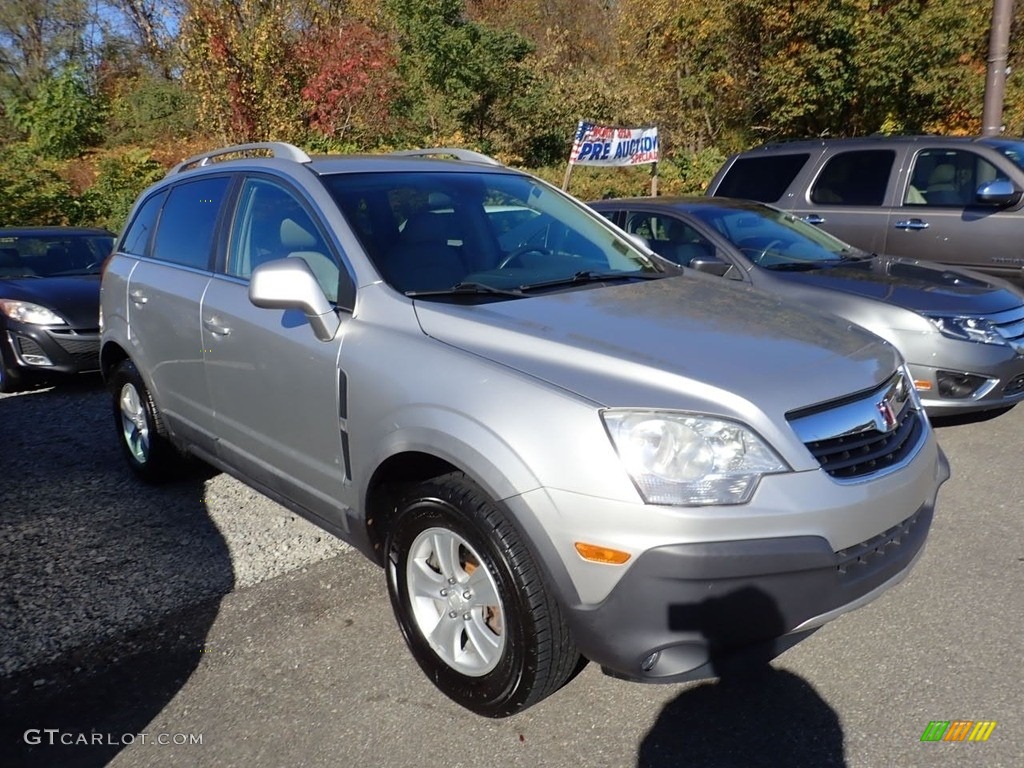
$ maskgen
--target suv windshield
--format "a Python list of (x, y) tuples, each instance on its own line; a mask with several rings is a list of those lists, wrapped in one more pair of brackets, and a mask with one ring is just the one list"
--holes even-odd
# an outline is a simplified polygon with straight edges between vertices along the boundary
[(522, 297), (523, 291), (570, 289), (584, 284), (637, 279), (667, 274), (667, 266), (650, 258), (565, 195), (528, 176), (507, 173), (431, 172), (341, 174), (324, 177), (324, 182), (380, 273), (391, 286), (408, 295), (428, 295), (496, 300)]
[(986, 142), (1016, 165), (1020, 169), (1024, 170), (1024, 142), (1019, 141), (1000, 140)]
[(0, 278), (41, 277), (99, 274), (104, 260), (113, 251), (113, 236), (94, 234), (19, 234), (15, 235), (0, 235)]
[(824, 231), (791, 215), (767, 206), (733, 208), (701, 205), (693, 208), (690, 213), (717, 231), (756, 265), (771, 269), (786, 269), (842, 262), (862, 254)]

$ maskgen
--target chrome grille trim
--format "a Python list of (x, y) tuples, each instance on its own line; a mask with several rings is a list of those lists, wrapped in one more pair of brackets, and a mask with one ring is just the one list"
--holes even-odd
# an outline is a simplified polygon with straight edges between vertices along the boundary
[(857, 482), (894, 471), (912, 459), (923, 443), (927, 421), (919, 408), (906, 375), (901, 369), (881, 386), (866, 393), (811, 409), (786, 414), (791, 426), (822, 468), (834, 479), (841, 482)]
[(1024, 305), (1005, 311), (981, 316), (991, 323), (999, 334), (1016, 348), (1024, 344)]

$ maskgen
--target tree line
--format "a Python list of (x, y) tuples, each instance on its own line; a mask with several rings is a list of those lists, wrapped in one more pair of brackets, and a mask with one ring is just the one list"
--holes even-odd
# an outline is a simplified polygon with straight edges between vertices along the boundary
[[(728, 153), (767, 141), (798, 137), (920, 132), (971, 134), (980, 131), (991, 8), (990, 0), (709, 0), (697, 4), (671, 0), (6, 0), (0, 9), (0, 225), (51, 223), (98, 224), (118, 229), (138, 192), (187, 155), (228, 143), (275, 140), (295, 143), (313, 152), (354, 152), (451, 145), (474, 148), (556, 182), (561, 178), (577, 120), (659, 127), (661, 139), (660, 187), (663, 193), (699, 192)], [(645, 193), (645, 171), (578, 169), (572, 188), (581, 198)], [(1010, 75), (1003, 118), (1009, 135), (1024, 133), (1024, 88)], [(1015, 9), (1010, 55), (1011, 69), (1021, 55), (1016, 33), (1024, 9)]]

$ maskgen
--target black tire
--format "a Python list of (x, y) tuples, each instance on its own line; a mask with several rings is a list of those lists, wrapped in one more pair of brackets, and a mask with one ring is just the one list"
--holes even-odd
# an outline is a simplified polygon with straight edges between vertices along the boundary
[[(394, 612), (412, 654), (429, 679), (452, 700), (475, 713), (490, 717), (503, 717), (520, 712), (558, 690), (577, 670), (580, 659), (558, 604), (545, 585), (544, 578), (517, 531), (497, 504), (462, 473), (452, 473), (411, 487), (402, 493), (387, 538), (387, 582)], [(451, 606), (449, 598), (419, 597), (415, 609), (410, 598), (410, 578), (409, 564), (412, 558), (414, 573), (435, 577), (426, 568), (437, 570), (438, 587), (445, 586), (441, 567), (421, 557), (438, 535), (443, 542), (448, 536), (458, 544), (460, 578), (457, 593), (463, 596), (472, 593), (464, 587), (482, 584), (481, 595), (492, 585), (500, 601), (497, 606)], [(454, 632), (440, 632), (461, 645), (468, 658), (476, 656), (469, 626), (474, 623), (478, 635), (482, 626), (501, 647), (493, 654), (489, 664), (482, 664), (470, 675), (445, 659), (425, 636), (420, 617), (434, 610), (438, 628), (450, 617)]]
[(13, 365), (8, 365), (7, 359), (9, 354), (4, 348), (5, 342), (0, 337), (0, 393), (13, 393), (18, 392), (25, 388), (25, 383), (19, 372)]
[[(159, 411), (149, 391), (132, 361), (124, 360), (115, 369), (110, 378), (109, 388), (112, 398), (113, 416), (121, 448), (127, 462), (134, 474), (148, 483), (161, 483), (180, 477), (185, 463), (184, 458), (171, 442)], [(133, 398), (139, 408), (131, 409), (125, 402), (125, 398)], [(127, 417), (127, 410), (135, 410), (137, 418), (133, 421)]]

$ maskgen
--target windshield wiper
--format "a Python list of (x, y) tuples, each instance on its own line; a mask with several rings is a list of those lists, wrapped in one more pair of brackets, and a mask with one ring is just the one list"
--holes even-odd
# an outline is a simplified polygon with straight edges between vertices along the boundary
[(460, 282), (447, 289), (424, 290), (420, 291), (415, 290), (404, 292), (406, 296), (412, 298), (436, 296), (481, 295), (501, 295), (522, 298), (525, 294), (519, 289), (505, 289), (477, 282)]
[(652, 274), (633, 272), (595, 272), (591, 270), (581, 270), (570, 276), (520, 285), (517, 290), (524, 291), (569, 285), (609, 281), (658, 279), (667, 276), (661, 273)]
[(764, 265), (762, 268), (773, 271), (808, 271), (821, 269), (842, 263), (838, 260), (834, 262), (828, 261), (803, 261), (781, 262), (769, 265)]

